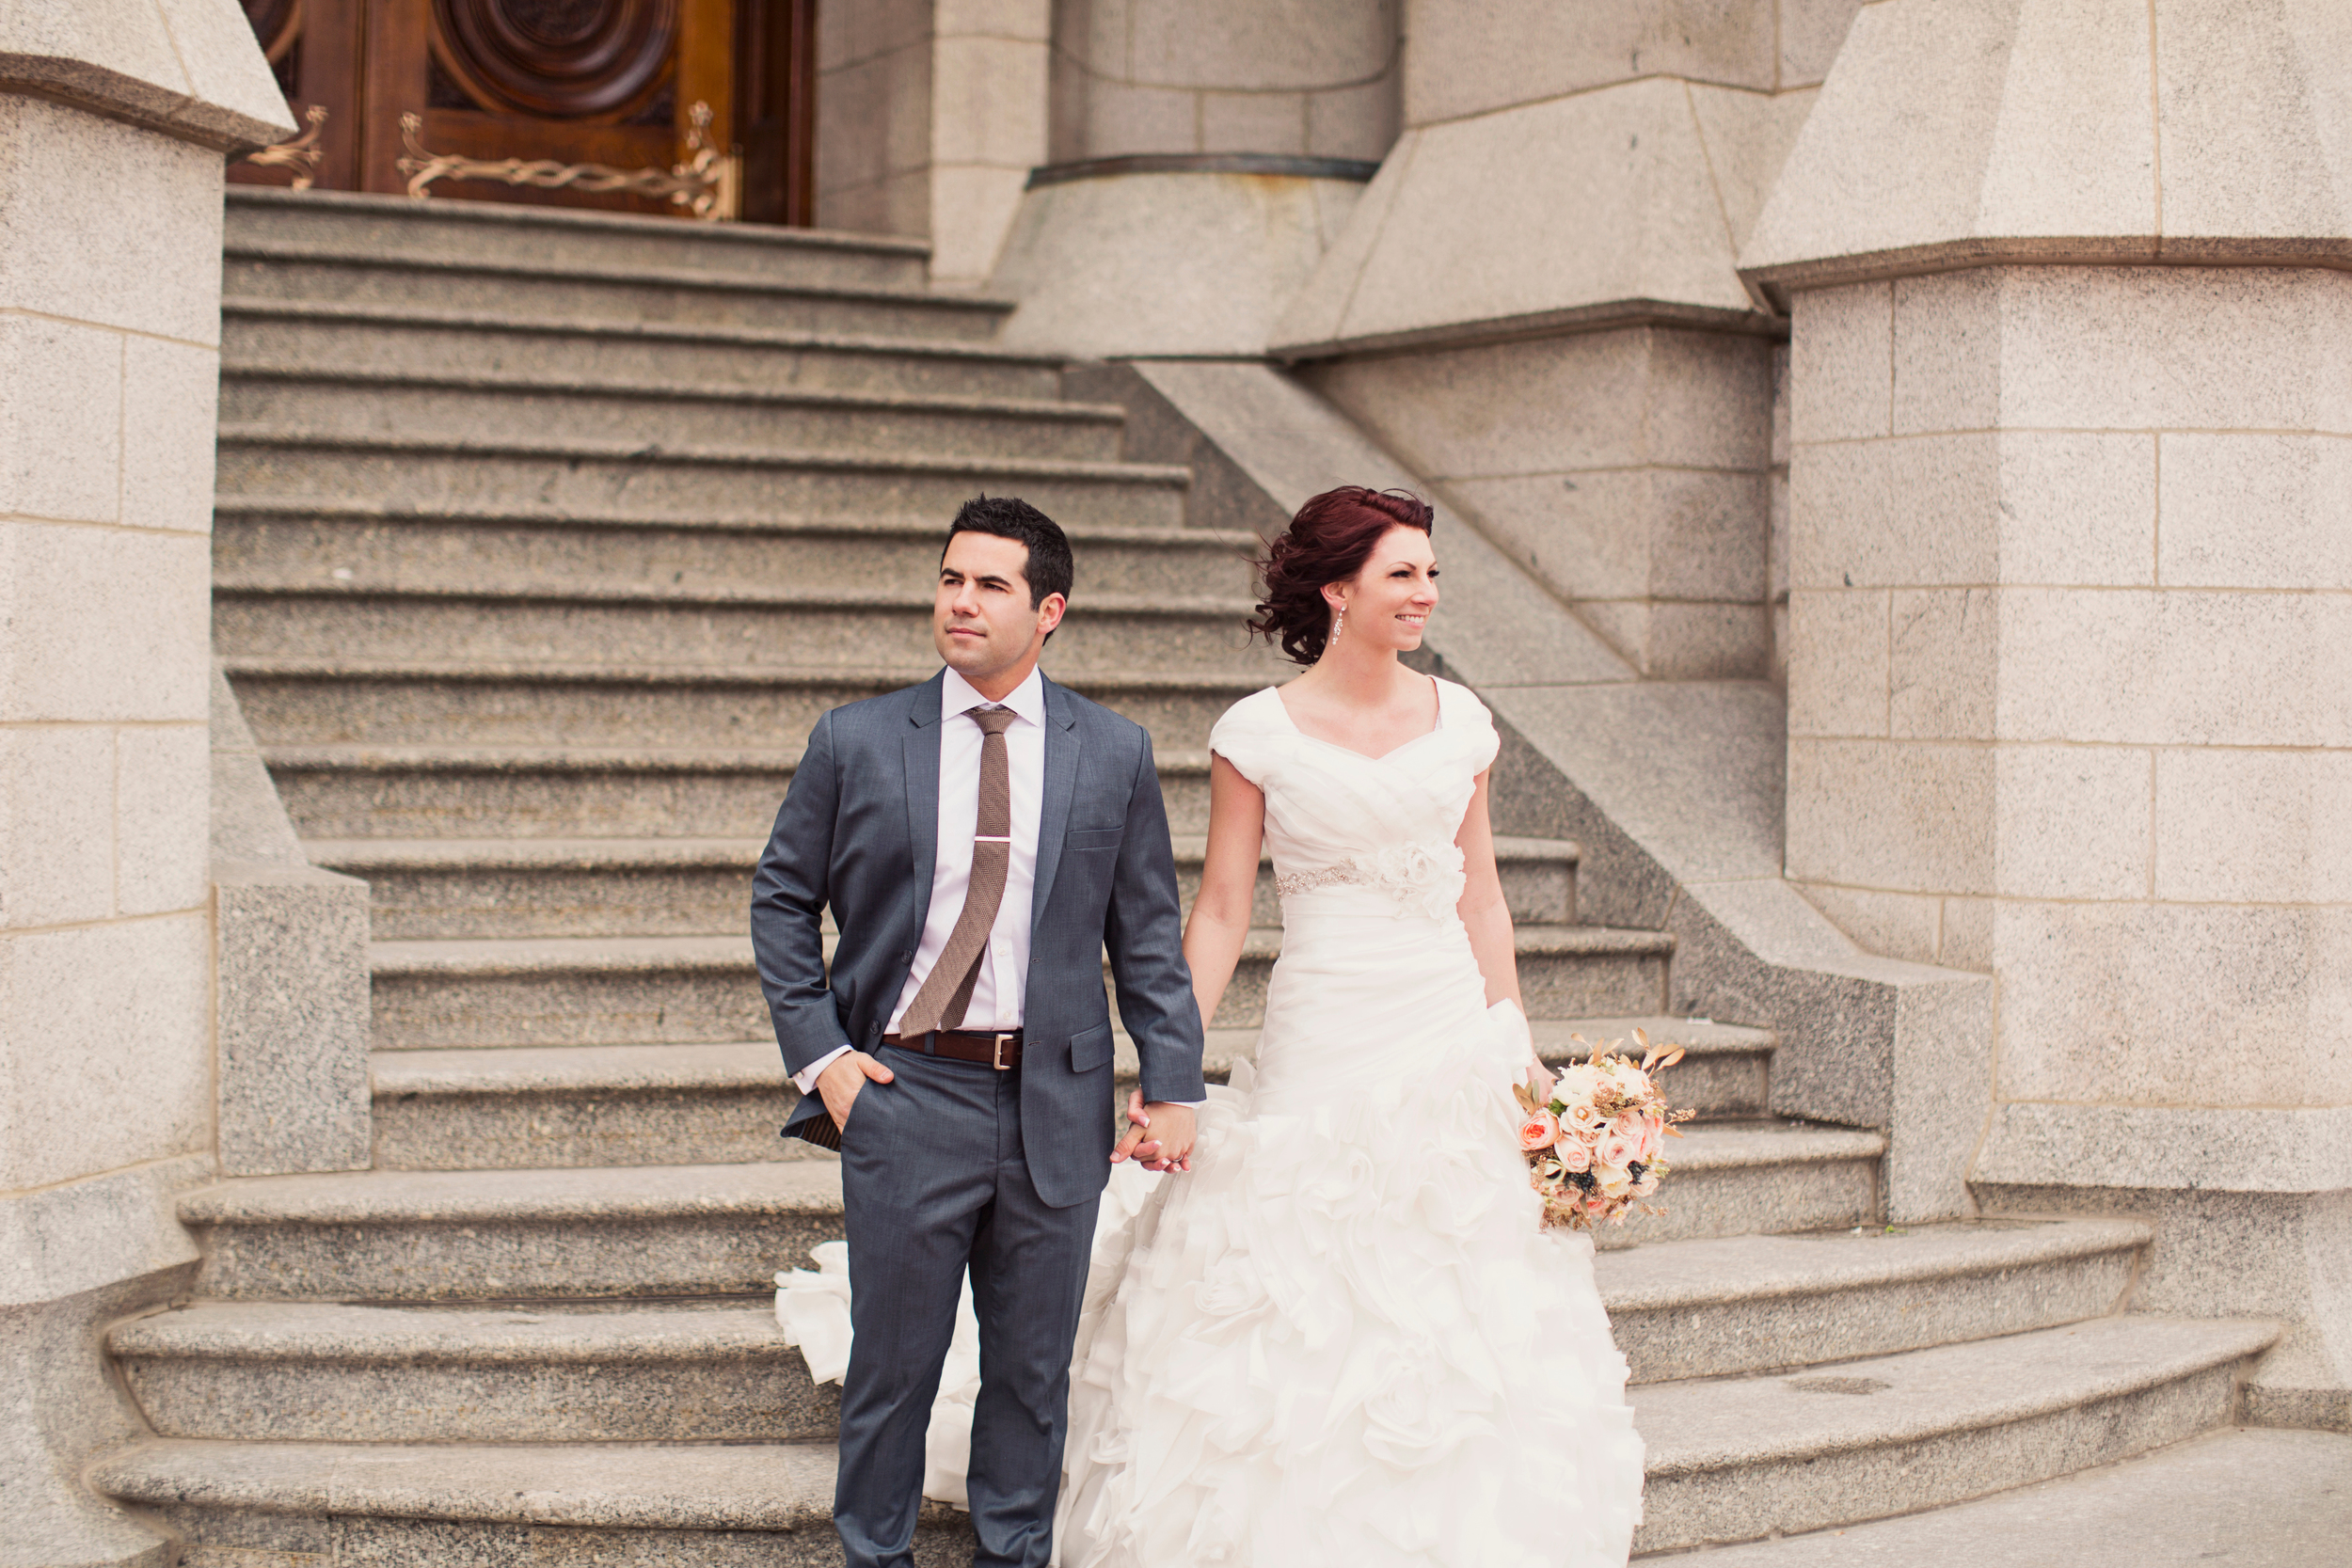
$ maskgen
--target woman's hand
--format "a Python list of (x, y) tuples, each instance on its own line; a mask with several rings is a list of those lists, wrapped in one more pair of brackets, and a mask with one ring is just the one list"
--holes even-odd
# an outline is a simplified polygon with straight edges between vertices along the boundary
[(1557, 1076), (1538, 1058), (1532, 1060), (1527, 1070), (1525, 1081), (1537, 1095), (1540, 1104), (1549, 1101), (1552, 1085), (1557, 1082)]
[(1189, 1171), (1189, 1157), (1197, 1135), (1196, 1120), (1192, 1107), (1166, 1102), (1144, 1103), (1139, 1089), (1131, 1091), (1127, 1111), (1130, 1127), (1110, 1156), (1113, 1164), (1133, 1157), (1147, 1169), (1158, 1172)]

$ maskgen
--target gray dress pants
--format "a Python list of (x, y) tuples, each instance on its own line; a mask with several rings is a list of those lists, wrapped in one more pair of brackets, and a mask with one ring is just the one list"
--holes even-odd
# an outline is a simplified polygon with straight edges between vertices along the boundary
[(1043, 1568), (1049, 1560), (1067, 1418), (1069, 1370), (1100, 1198), (1058, 1210), (1041, 1201), (1026, 1168), (1020, 1115), (1020, 1073), (887, 1046), (880, 1053), (896, 1082), (863, 1086), (842, 1135), (842, 1177), (852, 1281), (853, 1345), (843, 1393), (834, 1517), (849, 1568), (910, 1568), (925, 1460), (926, 1435), (967, 1266), (979, 1326), (982, 1384), (975, 1413), (968, 1484), (978, 1568)]

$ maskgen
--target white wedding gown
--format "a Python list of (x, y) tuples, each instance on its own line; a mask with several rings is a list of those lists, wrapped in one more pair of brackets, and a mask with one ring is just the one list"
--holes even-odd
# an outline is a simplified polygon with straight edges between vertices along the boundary
[[(1056, 1560), (1064, 1568), (1619, 1568), (1640, 1516), (1643, 1454), (1584, 1235), (1544, 1229), (1515, 1135), (1529, 1036), (1516, 1006), (1491, 1008), (1454, 907), (1463, 882), (1454, 835), (1498, 741), (1486, 709), (1468, 689), (1440, 681), (1438, 727), (1376, 760), (1303, 735), (1272, 688), (1236, 704), (1216, 725), (1210, 744), (1265, 795), (1265, 837), (1283, 894), (1284, 944), (1270, 983), (1255, 1068), (1210, 1089), (1190, 1173), (1159, 1180), (1140, 1203), (1106, 1201), (1075, 1353)], [(977, 1369), (949, 1367), (941, 1400), (950, 1402)]]

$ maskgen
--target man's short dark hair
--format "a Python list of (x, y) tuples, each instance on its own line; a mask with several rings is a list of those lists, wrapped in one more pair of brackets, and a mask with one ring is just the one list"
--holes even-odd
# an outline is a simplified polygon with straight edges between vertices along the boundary
[(963, 504), (950, 526), (948, 541), (961, 532), (981, 532), (1024, 543), (1028, 552), (1024, 575), (1030, 588), (1033, 610), (1049, 594), (1060, 594), (1067, 598), (1073, 586), (1074, 567), (1072, 551), (1061, 528), (1036, 508), (1019, 499), (980, 495)]

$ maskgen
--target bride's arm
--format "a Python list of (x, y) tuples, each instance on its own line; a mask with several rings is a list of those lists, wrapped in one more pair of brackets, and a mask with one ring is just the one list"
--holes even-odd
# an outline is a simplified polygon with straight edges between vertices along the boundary
[(1497, 868), (1488, 806), (1491, 771), (1480, 773), (1456, 842), (1464, 857), (1465, 890), (1456, 908), (1486, 985), (1486, 996), (1490, 1006), (1506, 1000), (1523, 1007), (1517, 968), (1513, 927)]
[(1263, 796), (1224, 757), (1212, 752), (1210, 825), (1201, 884), (1185, 928), (1183, 945), (1204, 1027), (1213, 1017), (1239, 959), (1248, 930), (1263, 832)]

